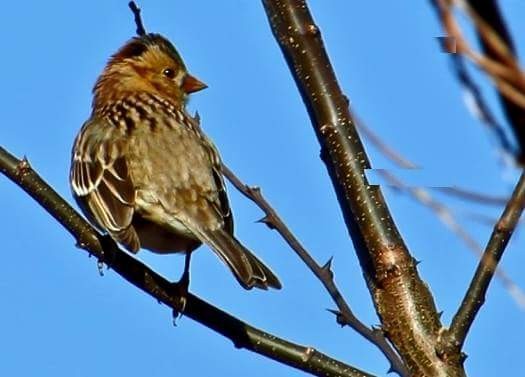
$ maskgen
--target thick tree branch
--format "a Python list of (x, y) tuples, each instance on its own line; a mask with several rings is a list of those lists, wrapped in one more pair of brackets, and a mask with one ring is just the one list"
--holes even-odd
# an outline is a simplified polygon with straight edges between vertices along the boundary
[(376, 345), (390, 362), (390, 370), (396, 372), (401, 376), (409, 376), (408, 372), (404, 366), (402, 361), (386, 339), (383, 333), (380, 329), (376, 329), (370, 328), (364, 324), (356, 317), (335, 283), (334, 277), (331, 267), (332, 261), (331, 257), (327, 263), (322, 266), (318, 264), (306, 249), (302, 245), (273, 208), (264, 197), (259, 187), (245, 185), (226, 165), (222, 164), (222, 171), (225, 177), (245, 196), (256, 204), (266, 214), (260, 221), (267, 225), (271, 229), (275, 229), (287, 243), (296, 253), (323, 285), (327, 291), (337, 307), (337, 311), (332, 311), (336, 316), (337, 322), (342, 326), (347, 325), (351, 327), (366, 339)]
[(442, 327), (433, 299), (426, 285), (418, 275), (415, 262), (408, 251), (391, 216), (379, 187), (368, 185), (364, 172), (370, 165), (348, 108), (348, 101), (341, 91), (323, 44), (319, 29), (315, 24), (304, 0), (263, 0), (264, 5), (271, 27), (284, 55), (305, 103), (321, 147), (321, 155), (331, 176), (348, 229), (350, 233), (385, 333), (395, 346), (413, 375), (422, 376), (464, 376), (460, 354), (443, 360), (436, 352), (437, 339)]
[[(122, 250), (108, 237), (102, 236), (44, 181), (30, 166), (27, 160), (19, 160), (0, 147), (0, 171), (31, 196), (69, 231), (77, 241), (78, 246), (94, 255), (129, 282), (159, 301), (176, 310), (180, 310), (180, 297), (175, 296), (170, 282)], [(373, 377), (373, 376), (345, 364), (311, 348), (292, 343), (260, 330), (226, 313), (193, 295), (188, 293), (184, 310), (184, 315), (204, 325), (231, 340), (237, 348), (243, 348), (317, 376)]]
[(513, 233), (525, 206), (525, 173), (522, 174), (508, 203), (494, 229), (469, 287), (458, 311), (452, 321), (449, 331), (445, 332), (443, 345), (446, 350), (450, 350), (461, 349), (470, 328), (478, 312), (485, 301), (486, 293), (494, 275), (498, 264)]

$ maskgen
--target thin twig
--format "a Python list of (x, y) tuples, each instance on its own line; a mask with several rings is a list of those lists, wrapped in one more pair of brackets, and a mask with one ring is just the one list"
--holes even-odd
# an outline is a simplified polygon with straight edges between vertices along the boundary
[(442, 192), (442, 193), (462, 199), (481, 204), (500, 206), (507, 204), (508, 198), (504, 197), (482, 193), (471, 190), (467, 190), (460, 187), (453, 186), (451, 187), (432, 187), (433, 190)]
[(507, 154), (511, 156), (515, 156), (519, 154), (515, 147), (511, 143), (505, 132), (503, 125), (498, 122), (485, 99), (481, 90), (468, 72), (463, 55), (454, 53), (450, 55), (454, 72), (458, 80), (463, 87), (473, 100), (475, 114), (492, 134), (502, 150)]
[(136, 33), (139, 37), (140, 36), (146, 35), (146, 33), (141, 16), (141, 10), (136, 4), (134, 1), (130, 1), (128, 5), (129, 7), (133, 13), (136, 26)]
[(335, 314), (338, 324), (349, 326), (380, 349), (390, 363), (390, 370), (396, 372), (401, 376), (409, 376), (408, 372), (399, 356), (387, 341), (381, 329), (369, 328), (356, 317), (335, 283), (333, 272), (331, 268), (332, 262), (332, 257), (322, 266), (317, 263), (310, 254), (303, 246), (280, 217), (276, 211), (264, 197), (259, 187), (245, 185), (226, 165), (222, 164), (222, 170), (223, 174), (233, 185), (240, 192), (246, 197), (255, 203), (266, 215), (259, 221), (265, 224), (271, 229), (275, 229), (291, 248), (308, 267), (323, 285), (339, 310), (334, 311), (329, 310)]
[[(416, 164), (406, 158), (393, 148), (383, 141), (379, 135), (366, 125), (367, 124), (352, 111), (353, 118), (356, 119), (356, 123), (359, 130), (364, 136), (369, 141), (386, 157), (391, 161), (400, 167), (406, 169), (415, 169), (419, 167)], [(507, 198), (473, 191), (459, 187), (432, 187), (433, 190), (442, 192), (448, 195), (457, 197), (481, 204), (494, 205), (499, 205), (504, 206), (507, 202)]]
[[(42, 179), (30, 166), (27, 160), (19, 160), (0, 147), (0, 171), (25, 191), (68, 230), (77, 241), (78, 246), (94, 255), (105, 263), (114, 271), (125, 279), (151, 296), (174, 310), (180, 310), (181, 299), (172, 288), (171, 283), (141, 262), (120, 249), (111, 239), (100, 234)], [(297, 345), (260, 330), (226, 313), (188, 292), (184, 309), (184, 315), (198, 322), (231, 340), (237, 348), (243, 348), (317, 376), (373, 377), (371, 375), (345, 364), (311, 348)]]
[(494, 229), (469, 287), (458, 311), (454, 317), (451, 324), (450, 329), (443, 338), (445, 349), (449, 347), (456, 349), (461, 349), (467, 334), (478, 312), (485, 301), (486, 293), (494, 275), (498, 264), (513, 233), (521, 215), (525, 207), (525, 171), (521, 176), (508, 203)]

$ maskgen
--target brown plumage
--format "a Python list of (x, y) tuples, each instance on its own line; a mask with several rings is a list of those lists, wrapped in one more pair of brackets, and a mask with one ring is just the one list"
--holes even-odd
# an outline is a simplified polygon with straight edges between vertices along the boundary
[(160, 253), (184, 252), (188, 255), (202, 243), (206, 243), (231, 270), (244, 288), (281, 288), (279, 280), (263, 263), (233, 236), (233, 220), (221, 171), (220, 157), (212, 142), (203, 134), (196, 119), (192, 118), (185, 109), (188, 94), (207, 87), (187, 72), (184, 63), (172, 44), (160, 35), (148, 34), (131, 39), (111, 58), (95, 85), (92, 116), (82, 127), (73, 147), (70, 181), (75, 198), (90, 220), (129, 250), (136, 253), (141, 247)]

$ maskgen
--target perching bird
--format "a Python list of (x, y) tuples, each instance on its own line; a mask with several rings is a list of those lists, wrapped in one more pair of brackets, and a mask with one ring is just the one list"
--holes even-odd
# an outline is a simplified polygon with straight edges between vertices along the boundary
[(281, 284), (273, 272), (233, 236), (233, 220), (221, 171), (221, 160), (215, 146), (201, 131), (198, 120), (191, 117), (184, 108), (189, 94), (206, 88), (205, 84), (189, 74), (178, 52), (168, 40), (157, 34), (146, 34), (130, 40), (111, 58), (95, 84), (91, 116), (79, 132), (73, 147), (70, 179), (73, 192), (78, 204), (91, 221), (134, 254), (143, 248), (159, 253), (185, 252), (187, 257), (182, 282), (189, 284), (189, 261), (191, 252), (203, 243), (207, 244), (230, 269), (244, 288), (280, 288)]

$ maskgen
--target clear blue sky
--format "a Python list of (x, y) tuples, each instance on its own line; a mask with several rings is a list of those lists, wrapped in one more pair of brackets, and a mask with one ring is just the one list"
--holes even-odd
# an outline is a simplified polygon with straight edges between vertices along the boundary
[[(262, 376), (299, 376), (303, 373), (233, 346), (229, 341), (184, 317), (174, 329), (169, 311), (110, 271), (100, 278), (95, 261), (76, 248), (70, 235), (16, 186), (0, 176), (0, 222), (3, 264), (0, 276), (0, 375), (5, 376)], [(333, 255), (336, 280), (355, 312), (368, 324), (378, 323), (325, 169), (318, 156), (319, 148), (302, 102), (271, 32), (260, 1), (140, 1), (147, 30), (165, 34), (179, 49), (190, 70), (210, 87), (194, 96), (189, 107), (199, 110), (203, 128), (216, 142), (226, 163), (247, 183), (258, 184), (317, 260), (323, 262)], [(427, 1), (315, 1), (309, 1), (341, 84), (359, 115), (391, 145), (428, 171), (431, 178), (495, 194), (507, 195), (517, 175), (515, 171), (502, 169), (488, 135), (464, 105), (462, 92), (450, 73), (447, 55), (441, 54), (434, 38), (443, 34)], [(90, 112), (91, 88), (110, 54), (134, 34), (135, 27), (126, 1), (60, 1), (4, 2), (0, 14), (2, 42), (0, 109), (0, 144), (19, 156), (26, 155), (41, 175), (71, 202), (68, 180), (70, 148), (77, 131)], [(349, 329), (340, 329), (325, 308), (334, 307), (318, 282), (276, 234), (253, 222), (261, 217), (261, 211), (230, 188), (238, 236), (279, 274), (285, 288), (279, 292), (246, 292), (212, 253), (203, 246), (193, 257), (191, 291), (256, 326), (287, 339), (316, 348), (370, 372), (385, 376), (387, 364), (377, 350)], [(457, 307), (477, 263), (470, 251), (427, 209), (390, 189), (384, 190), (396, 220), (419, 264), (422, 277), (429, 283), (447, 322)], [(490, 290), (487, 301), (468, 339), (466, 368), (471, 376), (525, 375), (522, 359), (525, 315), (497, 280)], [(510, 244), (502, 265), (519, 286), (525, 289), (525, 245), (522, 228)], [(525, 2), (517, 0), (505, 0), (501, 2), (520, 52), (525, 55)], [(178, 278), (184, 260), (179, 256), (157, 256), (143, 251), (139, 257), (169, 278)], [(485, 243), (492, 229), (463, 216), (459, 218), (478, 242)], [(448, 199), (460, 215), (472, 211), (497, 217), (500, 211)], [(393, 167), (371, 146), (367, 147), (375, 168)], [(483, 86), (500, 120), (501, 112), (488, 85)]]

